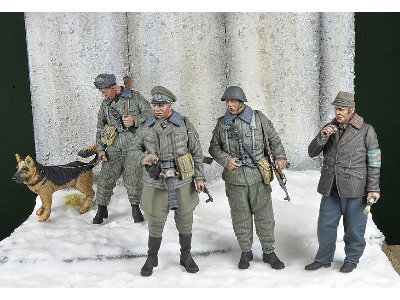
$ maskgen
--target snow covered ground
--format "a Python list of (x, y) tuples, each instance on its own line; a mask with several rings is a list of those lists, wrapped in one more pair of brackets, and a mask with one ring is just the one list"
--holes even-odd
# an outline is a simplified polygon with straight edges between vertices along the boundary
[[(76, 193), (76, 189), (55, 192), (51, 217), (47, 222), (39, 222), (35, 212), (7, 238), (0, 242), (0, 287), (5, 288), (194, 288), (202, 289), (207, 288), (307, 288), (350, 288), (355, 288), (356, 294), (370, 296), (373, 290), (381, 297), (384, 288), (400, 288), (400, 278), (381, 249), (384, 237), (369, 216), (365, 238), (367, 242), (366, 250), (357, 268), (350, 274), (339, 273), (344, 257), (342, 234), (343, 230), (340, 224), (335, 259), (330, 268), (313, 271), (305, 271), (304, 266), (313, 261), (317, 248), (316, 229), (320, 197), (316, 190), (319, 175), (318, 171), (293, 171), (285, 170), (291, 203), (283, 200), (285, 194), (275, 179), (272, 183), (272, 195), (276, 224), (275, 239), (275, 252), (287, 267), (282, 270), (273, 270), (269, 265), (262, 262), (262, 251), (256, 234), (253, 247), (254, 259), (249, 269), (239, 271), (237, 264), (241, 253), (232, 229), (228, 202), (225, 194), (223, 180), (208, 186), (215, 202), (204, 203), (208, 196), (200, 193), (201, 201), (195, 212), (193, 229), (192, 254), (200, 269), (197, 274), (188, 274), (179, 263), (179, 248), (178, 235), (171, 212), (168, 218), (159, 255), (159, 265), (150, 277), (141, 277), (140, 270), (146, 259), (148, 234), (146, 221), (140, 224), (133, 223), (125, 189), (121, 186), (117, 186), (109, 208), (109, 218), (101, 225), (91, 224), (96, 212), (94, 208), (81, 216), (76, 208), (66, 205), (66, 196)], [(243, 289), (224, 289), (224, 294), (215, 294), (209, 290), (210, 296), (242, 295)], [(201, 294), (181, 293), (182, 298), (195, 297)], [(107, 296), (107, 290), (101, 289), (99, 296)], [(324, 297), (336, 297), (334, 293), (324, 293)], [(304, 294), (309, 298), (313, 295), (320, 297), (321, 293)], [(38, 196), (35, 211), (41, 202)], [(23, 293), (31, 290), (19, 289)]]

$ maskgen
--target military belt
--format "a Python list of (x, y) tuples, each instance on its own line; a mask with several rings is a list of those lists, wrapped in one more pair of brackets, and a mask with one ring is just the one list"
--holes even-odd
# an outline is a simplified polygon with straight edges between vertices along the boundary
[(174, 161), (162, 161), (160, 162), (161, 164), (162, 169), (166, 169), (175, 168), (175, 166), (176, 166)]

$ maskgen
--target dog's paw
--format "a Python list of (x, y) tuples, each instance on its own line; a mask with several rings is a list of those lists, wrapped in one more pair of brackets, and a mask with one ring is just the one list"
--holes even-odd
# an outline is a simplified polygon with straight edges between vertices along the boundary
[(49, 215), (42, 214), (39, 218), (40, 223), (41, 222), (44, 222), (48, 220), (49, 219)]

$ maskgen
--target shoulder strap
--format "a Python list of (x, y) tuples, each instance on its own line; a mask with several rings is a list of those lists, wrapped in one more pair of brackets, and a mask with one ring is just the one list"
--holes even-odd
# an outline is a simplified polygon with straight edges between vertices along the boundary
[(268, 136), (267, 135), (265, 125), (263, 119), (262, 119), (259, 111), (257, 110), (255, 110), (255, 111), (259, 116), (262, 129), (262, 130), (264, 136), (265, 142), (265, 147), (268, 153), (271, 154), (273, 154), (270, 151)]
[[(159, 159), (161, 158), (161, 150), (160, 146), (159, 137), (157, 132), (153, 127), (153, 131), (155, 140), (156, 153)], [(174, 132), (173, 131), (169, 134), (171, 134), (171, 142), (173, 155), (174, 159), (175, 162), (176, 160), (176, 144)]]
[(189, 126), (188, 120), (186, 116), (182, 117), (184, 118), (185, 125), (187, 130), (188, 138), (188, 148), (190, 151), (192, 144), (192, 134), (191, 130)]

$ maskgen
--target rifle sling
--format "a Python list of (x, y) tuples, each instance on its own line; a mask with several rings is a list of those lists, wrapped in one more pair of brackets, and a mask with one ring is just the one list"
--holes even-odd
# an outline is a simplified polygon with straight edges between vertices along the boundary
[(244, 143), (244, 142), (241, 136), (240, 135), (239, 131), (237, 129), (236, 125), (233, 124), (231, 125), (235, 127), (238, 134), (238, 136), (237, 137), (234, 133), (233, 135), (237, 141), (238, 140), (240, 143), (239, 139), (240, 139), (244, 149), (248, 154), (253, 161), (255, 165), (259, 165), (258, 164), (256, 157), (252, 154), (252, 151), (248, 145)]
[(259, 111), (257, 110), (255, 110), (255, 111), (259, 116), (261, 125), (263, 134), (264, 135), (265, 143), (265, 147), (268, 154), (273, 154), (270, 151), (268, 136), (267, 137), (265, 125), (260, 115), (259, 115)]

